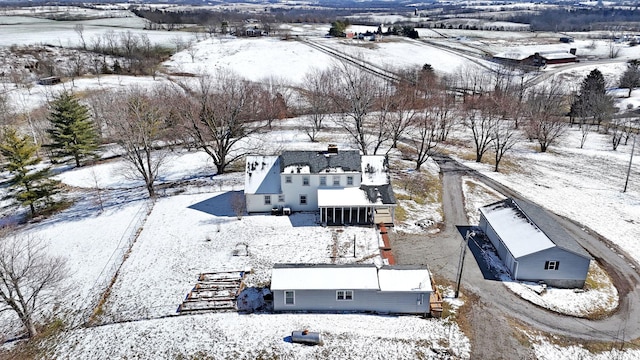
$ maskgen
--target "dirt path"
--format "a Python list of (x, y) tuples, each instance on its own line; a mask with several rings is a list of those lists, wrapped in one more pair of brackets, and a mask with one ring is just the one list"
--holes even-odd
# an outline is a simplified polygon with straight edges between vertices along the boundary
[[(473, 359), (533, 359), (534, 355), (528, 345), (518, 342), (517, 330), (511, 325), (514, 319), (542, 331), (576, 339), (610, 341), (617, 344), (640, 337), (640, 322), (628, 320), (640, 318), (640, 290), (637, 285), (640, 281), (637, 271), (640, 267), (609, 242), (588, 229), (568, 219), (556, 217), (587, 251), (603, 265), (612, 277), (620, 295), (620, 305), (617, 312), (602, 320), (589, 320), (560, 315), (531, 304), (512, 293), (500, 281), (485, 280), (474, 258), (468, 254), (465, 260), (461, 293), (472, 295), (473, 300), (467, 313), (459, 315), (465, 317), (465, 330), (471, 341)], [(441, 168), (443, 187), (443, 208), (446, 225), (444, 231), (435, 235), (405, 235), (393, 234), (391, 243), (398, 264), (415, 264), (428, 265), (435, 276), (455, 282), (462, 242), (462, 237), (455, 226), (467, 224), (462, 191), (462, 175), (473, 176), (506, 195), (519, 198), (523, 196), (446, 157), (435, 157)]]

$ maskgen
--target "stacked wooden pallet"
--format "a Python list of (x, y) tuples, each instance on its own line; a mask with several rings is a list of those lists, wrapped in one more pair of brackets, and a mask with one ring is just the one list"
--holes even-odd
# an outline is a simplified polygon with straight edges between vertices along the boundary
[(236, 300), (243, 286), (244, 272), (240, 271), (224, 271), (218, 272), (201, 273), (195, 286), (187, 295), (184, 301), (178, 308), (177, 312), (182, 314), (205, 311), (225, 311), (236, 310)]

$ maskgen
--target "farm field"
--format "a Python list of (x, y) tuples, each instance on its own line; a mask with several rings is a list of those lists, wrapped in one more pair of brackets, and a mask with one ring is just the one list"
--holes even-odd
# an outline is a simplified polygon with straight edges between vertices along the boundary
[[(211, 158), (202, 152), (179, 150), (171, 153), (159, 176), (159, 197), (149, 201), (141, 181), (126, 175), (124, 161), (117, 157), (77, 169), (57, 165), (57, 178), (69, 187), (74, 206), (48, 218), (28, 225), (20, 231), (45, 240), (52, 255), (66, 256), (71, 272), (67, 285), (72, 289), (61, 304), (69, 329), (58, 333), (47, 342), (45, 358), (197, 358), (232, 359), (276, 358), (473, 359), (473, 348), (459, 321), (461, 301), (453, 299), (451, 286), (442, 286), (451, 316), (443, 319), (359, 314), (286, 314), (226, 312), (180, 315), (175, 311), (202, 272), (252, 270), (245, 281), (248, 286), (264, 287), (269, 281), (273, 263), (381, 263), (379, 233), (371, 227), (322, 227), (316, 213), (298, 213), (289, 217), (260, 214), (238, 216), (231, 207), (232, 197), (243, 194), (243, 174), (237, 171), (217, 176)], [(560, 144), (544, 154), (536, 151), (534, 143), (522, 141), (507, 155), (503, 172), (493, 173), (491, 164), (468, 161), (473, 150), (469, 131), (459, 126), (453, 130), (456, 141), (435, 148), (558, 214), (578, 221), (617, 245), (631, 261), (640, 262), (640, 225), (640, 169), (634, 160), (627, 192), (621, 193), (631, 152), (631, 141), (612, 152), (607, 134), (592, 133), (583, 148), (579, 149), (580, 130), (570, 127)], [(146, 33), (153, 42), (171, 46), (178, 37), (195, 41), (191, 50), (180, 51), (162, 64), (162, 70), (155, 77), (116, 75), (87, 76), (52, 86), (35, 85), (26, 89), (2, 83), (19, 113), (43, 106), (51, 96), (65, 89), (77, 92), (172, 84), (183, 80), (176, 73), (204, 74), (225, 67), (252, 81), (284, 80), (300, 86), (309, 70), (327, 68), (336, 61), (331, 55), (298, 41), (273, 38), (242, 39), (229, 36), (197, 40), (191, 33), (142, 30), (144, 24), (124, 11), (116, 20), (93, 19), (82, 20), (89, 38), (110, 30)], [(289, 25), (293, 34), (316, 32), (308, 40), (383, 68), (432, 65), (438, 75), (450, 75), (470, 64), (469, 55), (481, 47), (491, 52), (562, 48), (553, 32), (534, 37), (528, 32), (483, 32), (441, 31), (448, 39), (422, 28), (419, 35), (437, 44), (394, 38), (375, 44), (322, 38), (328, 26)], [(567, 66), (550, 66), (542, 70), (577, 83), (593, 68), (601, 69), (620, 109), (640, 108), (640, 88), (627, 99), (614, 86), (628, 59), (640, 58), (640, 48), (622, 48), (620, 59), (606, 59), (609, 44), (582, 38), (571, 45), (597, 59)], [(68, 47), (80, 44), (73, 22), (63, 24), (18, 13), (0, 15), (0, 46), (40, 44)], [(247, 139), (272, 149), (323, 149), (329, 141), (343, 149), (354, 148), (334, 117), (330, 117), (315, 144), (301, 130), (305, 117), (279, 120), (269, 133)], [(634, 359), (640, 357), (640, 350), (591, 352), (578, 345), (561, 345), (535, 331), (523, 332), (537, 359)], [(420, 234), (425, 232), (417, 223), (426, 221), (443, 222), (437, 202), (414, 207), (395, 231)], [(469, 223), (477, 222), (473, 209), (501, 198), (487, 188), (464, 189)], [(306, 328), (324, 333), (325, 346), (316, 347), (301, 346), (285, 340), (292, 331)], [(0, 338), (11, 339), (18, 335), (19, 322), (11, 313), (0, 313)], [(412, 172), (412, 164), (402, 160), (398, 150), (388, 152), (394, 167), (392, 181)], [(100, 303), (100, 296), (109, 285), (110, 293), (90, 327), (80, 326)], [(552, 300), (567, 309), (588, 301), (607, 300), (579, 297)], [(20, 214), (2, 208), (0, 222), (7, 223)], [(438, 166), (430, 159), (422, 171), (437, 178)], [(477, 59), (472, 66), (494, 66), (486, 59)], [(3, 344), (0, 351), (17, 345), (14, 341)], [(245, 256), (237, 256), (238, 246), (248, 250)], [(108, 285), (117, 268), (119, 273), (114, 284)], [(449, 51), (438, 43), (464, 52)], [(401, 200), (400, 205), (408, 207), (409, 200)], [(356, 256), (351, 255), (355, 238)], [(109, 156), (119, 152), (110, 148)]]

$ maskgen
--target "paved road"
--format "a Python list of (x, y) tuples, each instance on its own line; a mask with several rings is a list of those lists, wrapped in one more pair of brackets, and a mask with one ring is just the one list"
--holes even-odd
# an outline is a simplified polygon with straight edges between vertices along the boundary
[[(516, 335), (510, 320), (515, 319), (543, 331), (581, 340), (611, 341), (620, 346), (622, 342), (640, 337), (640, 324), (637, 320), (640, 315), (640, 296), (638, 267), (606, 240), (571, 220), (554, 216), (578, 241), (611, 274), (620, 294), (620, 306), (614, 314), (602, 320), (589, 320), (560, 315), (534, 305), (513, 294), (501, 282), (484, 279), (474, 256), (467, 256), (464, 265), (462, 292), (478, 296), (472, 312), (466, 315), (470, 325), (473, 359), (515, 358), (522, 359), (533, 358), (531, 351), (516, 340)], [(443, 208), (446, 224), (445, 231), (433, 236), (417, 235), (398, 236), (392, 239), (392, 246), (398, 263), (429, 265), (435, 275), (455, 282), (461, 246), (462, 237), (454, 226), (467, 223), (464, 207), (461, 175), (473, 176), (506, 195), (519, 198), (523, 196), (444, 156), (435, 156), (435, 160), (440, 165), (443, 185)]]

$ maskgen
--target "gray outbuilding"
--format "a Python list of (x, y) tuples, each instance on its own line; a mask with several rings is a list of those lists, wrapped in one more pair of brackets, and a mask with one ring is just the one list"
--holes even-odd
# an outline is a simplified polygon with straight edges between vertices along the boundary
[(271, 289), (273, 295), (274, 311), (349, 312), (399, 313), (408, 314), (427, 314), (430, 310), (430, 296), (433, 290), (429, 270), (423, 267), (385, 266), (378, 268), (373, 264), (334, 265), (330, 264), (276, 264), (272, 270)]
[(568, 288), (583, 288), (592, 258), (562, 226), (543, 208), (526, 201), (509, 198), (480, 208), (480, 221), (479, 226), (497, 250), (498, 255), (504, 263), (515, 280), (541, 282), (555, 287)]

